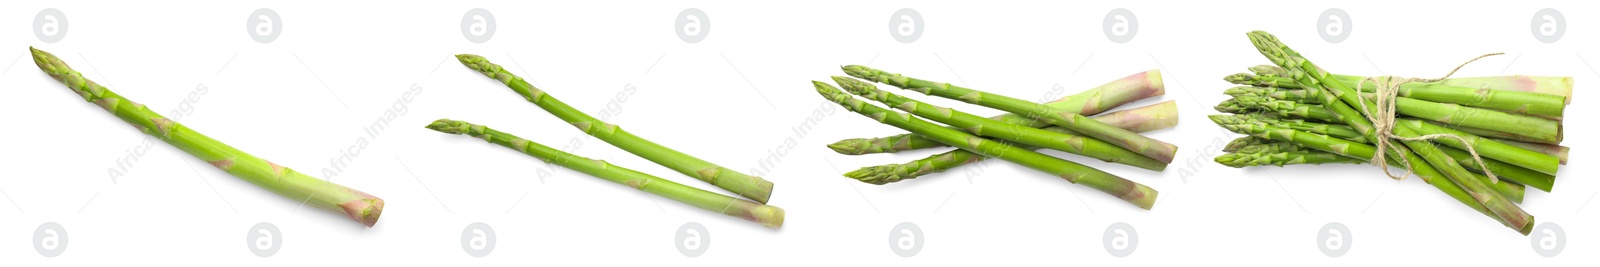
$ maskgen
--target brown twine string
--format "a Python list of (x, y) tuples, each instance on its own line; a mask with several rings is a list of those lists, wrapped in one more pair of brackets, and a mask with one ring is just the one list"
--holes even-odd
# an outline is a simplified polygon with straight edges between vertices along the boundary
[(1406, 171), (1405, 175), (1397, 176), (1390, 172), (1385, 153), (1386, 149), (1394, 150), (1397, 154), (1405, 152), (1389, 143), (1391, 138), (1403, 141), (1424, 141), (1442, 138), (1449, 138), (1458, 140), (1463, 144), (1468, 144), (1464, 150), (1468, 151), (1476, 161), (1483, 173), (1489, 178), (1491, 183), (1498, 183), (1498, 177), (1489, 170), (1476, 150), (1470, 144), (1466, 138), (1452, 134), (1432, 134), (1415, 137), (1403, 137), (1392, 134), (1392, 130), (1396, 121), (1396, 104), (1401, 85), (1414, 82), (1421, 82), (1426, 83), (1437, 82), (1448, 78), (1465, 66), (1477, 60), (1491, 56), (1502, 55), (1504, 53), (1493, 53), (1483, 55), (1463, 63), (1442, 77), (1431, 79), (1424, 79), (1389, 76), (1367, 77), (1357, 83), (1356, 90), (1359, 98), (1359, 92), (1368, 81), (1373, 81), (1374, 87), (1376, 111), (1370, 110), (1364, 101), (1358, 101), (1363, 111), (1374, 126), (1375, 130), (1379, 136), (1374, 143), (1377, 152), (1371, 160), (1374, 165), (1378, 165), (1391, 179), (1402, 180), (1411, 175), (1414, 171), (1410, 162), (1406, 157), (1400, 157), (1399, 161)]

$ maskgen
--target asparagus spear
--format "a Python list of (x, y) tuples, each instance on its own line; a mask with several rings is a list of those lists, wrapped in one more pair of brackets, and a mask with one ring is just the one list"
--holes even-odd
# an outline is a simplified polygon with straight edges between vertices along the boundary
[(34, 61), (40, 69), (81, 96), (87, 101), (96, 104), (146, 134), (153, 136), (234, 176), (280, 195), (313, 207), (343, 214), (367, 227), (372, 227), (380, 217), (385, 203), (382, 199), (360, 191), (309, 176), (251, 155), (200, 133), (150, 110), (145, 106), (131, 101), (88, 79), (52, 54), (30, 47)]
[[(1550, 153), (1535, 151), (1527, 147), (1512, 145), (1501, 141), (1479, 137), (1470, 133), (1460, 131), (1434, 124), (1412, 119), (1401, 119), (1396, 123), (1406, 123), (1417, 124), (1417, 130), (1419, 134), (1449, 134), (1463, 137), (1486, 158), (1500, 162), (1528, 168), (1544, 173), (1554, 174), (1560, 162), (1560, 152)], [(1271, 124), (1280, 127), (1321, 134), (1325, 134), (1338, 138), (1360, 142), (1367, 142), (1358, 132), (1346, 126), (1325, 124), (1292, 120), (1281, 120), (1255, 114), (1236, 115), (1242, 119), (1254, 122)], [(1445, 138), (1434, 141), (1453, 147), (1464, 149), (1468, 146), (1453, 138)], [(1547, 146), (1535, 144), (1519, 143), (1531, 147)]]
[(998, 109), (1062, 127), (1098, 139), (1109, 142), (1166, 163), (1170, 163), (1176, 151), (1176, 146), (1087, 118), (1073, 111), (1064, 111), (1028, 101), (951, 85), (946, 83), (937, 83), (911, 78), (858, 65), (844, 66), (844, 71), (851, 76), (895, 86), (900, 88)]
[(530, 102), (590, 135), (631, 153), (694, 178), (707, 182), (765, 205), (770, 197), (773, 185), (771, 182), (758, 177), (748, 175), (717, 165), (655, 143), (625, 131), (618, 126), (603, 122), (571, 107), (530, 84), (481, 56), (468, 54), (456, 55), (460, 62), (468, 67), (503, 83)]
[(1234, 139), (1224, 146), (1223, 151), (1230, 153), (1239, 151), (1241, 149), (1254, 145), (1276, 142), (1275, 141), (1259, 138), (1252, 136), (1245, 136)]
[(1571, 77), (1555, 77), (1515, 75), (1511, 76), (1485, 77), (1451, 78), (1439, 82), (1440, 84), (1473, 88), (1520, 91), (1537, 93), (1560, 96), (1565, 98), (1565, 102), (1570, 104), (1572, 93), (1573, 81)]
[(1350, 158), (1331, 153), (1303, 151), (1304, 152), (1248, 153), (1235, 152), (1221, 155), (1215, 158), (1216, 162), (1229, 167), (1240, 168), (1251, 166), (1260, 166), (1273, 165), (1277, 166), (1309, 164), (1313, 165), (1347, 163), (1364, 163), (1365, 160)]
[[(1220, 164), (1236, 168), (1271, 165), (1279, 166), (1292, 165), (1340, 163), (1358, 164), (1367, 162), (1367, 159), (1352, 158), (1333, 153), (1308, 149), (1292, 142), (1281, 142), (1248, 136), (1244, 138), (1253, 139), (1256, 144), (1246, 145), (1234, 152), (1218, 156), (1215, 160)], [(1524, 184), (1531, 185), (1543, 185), (1547, 192), (1552, 178), (1546, 175), (1546, 179), (1523, 180), (1517, 179), (1505, 179), (1517, 183), (1497, 183), (1489, 185), (1495, 190), (1511, 198), (1513, 202), (1520, 203), (1523, 197), (1525, 188)], [(1471, 170), (1481, 172), (1477, 164), (1467, 152), (1449, 148), (1440, 149), (1451, 155), (1461, 164)], [(1520, 171), (1532, 176), (1544, 175), (1530, 170), (1491, 161), (1490, 168), (1498, 175), (1503, 171)], [(1476, 173), (1479, 179), (1488, 180), (1488, 177)], [(1391, 165), (1402, 165), (1391, 160)], [(1523, 181), (1534, 182), (1525, 184)]]
[(1239, 86), (1231, 88), (1225, 90), (1224, 93), (1231, 96), (1261, 96), (1307, 104), (1320, 104), (1320, 96), (1308, 94), (1317, 91), (1313, 91), (1293, 89), (1281, 89), (1278, 87), (1265, 87)]
[[(1175, 101), (1170, 100), (1160, 103), (1102, 114), (1091, 118), (1117, 127), (1140, 133), (1168, 128), (1176, 125), (1178, 112)], [(827, 145), (839, 154), (854, 155), (884, 153), (891, 153), (912, 150), (947, 146), (912, 134), (902, 134), (887, 137), (846, 139)], [(1031, 127), (1036, 121), (1007, 114), (1009, 116), (993, 116), (987, 118), (994, 119), (1013, 124), (1023, 124)], [(1046, 124), (1042, 129), (1051, 131), (1078, 135), (1063, 128)], [(957, 149), (953, 149), (959, 153), (971, 153)]]
[(1329, 124), (1313, 122), (1295, 119), (1283, 119), (1257, 114), (1242, 114), (1234, 115), (1245, 119), (1270, 124), (1280, 127), (1293, 129), (1308, 132), (1327, 135), (1338, 138), (1355, 141), (1365, 142), (1365, 140), (1359, 132), (1345, 125)]
[[(1134, 101), (1164, 94), (1164, 84), (1159, 70), (1151, 70), (1122, 78), (1082, 92), (1045, 103), (1044, 105), (1063, 110), (1077, 110), (1081, 114), (1087, 116), (1094, 115)], [(871, 138), (857, 138), (842, 140), (827, 146), (840, 154), (855, 155), (878, 153), (889, 153), (938, 146), (943, 146), (935, 142), (909, 133), (887, 137)], [(1034, 128), (1050, 126), (1050, 124), (1036, 121), (1019, 115), (1007, 113), (1003, 115), (988, 117), (1010, 123), (1027, 125)], [(1144, 127), (1128, 128), (1121, 124), (1098, 118), (1096, 119), (1135, 132), (1140, 132), (1169, 127), (1176, 124), (1175, 116), (1169, 119), (1164, 117), (1160, 122), (1171, 122), (1167, 124), (1153, 123), (1140, 123)], [(1156, 112), (1131, 114), (1176, 114), (1174, 108), (1172, 113)]]
[[(1401, 97), (1396, 97), (1396, 105), (1410, 107), (1397, 109), (1398, 114), (1407, 116), (1436, 121), (1451, 125), (1505, 132), (1512, 132), (1540, 140), (1559, 142), (1563, 139), (1562, 126), (1559, 121), (1531, 116), (1513, 114), (1492, 110), (1474, 108), (1452, 104), (1431, 102)], [(1375, 96), (1371, 94), (1361, 94), (1362, 98), (1371, 101)]]
[[(1287, 128), (1304, 132), (1327, 135), (1331, 137), (1364, 144), (1370, 144), (1360, 133), (1346, 126), (1314, 123), (1292, 123), (1264, 116), (1247, 115), (1233, 115), (1231, 119), (1240, 123), (1265, 124), (1280, 128)], [(1492, 172), (1503, 179), (1527, 185), (1533, 185), (1548, 192), (1554, 176), (1485, 157), (1485, 163)], [(1459, 164), (1468, 169), (1481, 172), (1476, 160), (1466, 152), (1448, 146), (1439, 148)], [(1272, 142), (1250, 137), (1246, 137), (1231, 143), (1224, 148), (1224, 152), (1237, 152), (1244, 147)], [(1419, 133), (1426, 134), (1443, 133), (1435, 130), (1425, 129)], [(1489, 147), (1495, 145), (1487, 145), (1485, 149), (1508, 149), (1503, 147)], [(1390, 165), (1402, 165), (1397, 162)]]
[(852, 78), (836, 76), (832, 79), (848, 92), (892, 106), (920, 117), (953, 126), (973, 134), (1026, 145), (1048, 148), (1110, 162), (1128, 165), (1156, 171), (1164, 170), (1167, 164), (1100, 140), (1064, 133), (1049, 131), (990, 119), (948, 108), (935, 106), (877, 89), (875, 86)]
[[(986, 157), (959, 149), (952, 150), (902, 164), (893, 164), (865, 167), (846, 173), (845, 176), (865, 182), (880, 185), (918, 177), (927, 174), (942, 172), (955, 167), (987, 159)], [(1126, 129), (1141, 128), (1155, 128), (1148, 125), (1164, 125), (1168, 128), (1175, 123), (1177, 110), (1173, 101), (1167, 101), (1160, 104), (1114, 112), (1095, 117), (1102, 120), (1111, 117), (1127, 117), (1143, 119), (1129, 119), (1129, 121), (1137, 120), (1144, 121), (1143, 125)], [(1051, 126), (1042, 129), (1049, 131), (1072, 134), (1074, 133), (1061, 127)], [(1042, 148), (1011, 143), (1002, 141), (1004, 143), (1031, 150), (1037, 150)], [(1114, 125), (1125, 126), (1107, 121)], [(936, 146), (946, 146), (940, 143)]]
[[(1328, 90), (1324, 97), (1324, 105), (1338, 114), (1346, 123), (1364, 134), (1369, 141), (1376, 143), (1378, 138), (1386, 138), (1376, 135), (1376, 128), (1351, 106), (1377, 107), (1373, 102), (1360, 98), (1359, 92), (1331, 78), (1328, 73), (1278, 41), (1276, 37), (1262, 31), (1256, 31), (1248, 34), (1260, 53), (1290, 72), (1289, 77), (1293, 77), (1309, 90)], [(1485, 182), (1474, 178), (1471, 172), (1460, 166), (1428, 141), (1402, 141), (1413, 155), (1397, 146), (1384, 152), (1406, 159), (1414, 170), (1435, 170), (1471, 194), (1472, 199), (1482, 204), (1506, 225), (1525, 235), (1530, 232), (1534, 218), (1504, 196), (1493, 191)], [(1393, 127), (1393, 134), (1403, 137), (1419, 137), (1410, 127)]]
[[(1452, 128), (1480, 135), (1542, 143), (1558, 143), (1562, 138), (1559, 122), (1547, 119), (1479, 109), (1466, 108), (1453, 112), (1428, 111), (1427, 106), (1435, 106), (1437, 103), (1408, 99), (1400, 96), (1395, 104), (1400, 115), (1416, 115), (1436, 121), (1446, 122), (1471, 114), (1483, 115), (1494, 120), (1465, 120), (1473, 122), (1465, 125), (1445, 125)], [(1286, 105), (1297, 109), (1304, 105), (1321, 104), (1319, 90), (1281, 90), (1274, 88), (1250, 87), (1237, 87), (1226, 91), (1231, 95), (1236, 95), (1236, 98), (1265, 96), (1274, 99), (1297, 102), (1299, 105)], [(1473, 127), (1485, 127), (1494, 121), (1506, 121), (1508, 120), (1517, 121), (1537, 125), (1533, 128), (1546, 130), (1518, 133), (1504, 132)], [(1238, 113), (1245, 111), (1236, 101), (1231, 100), (1218, 105), (1218, 111)], [(1311, 111), (1291, 110), (1300, 113), (1277, 112), (1298, 117), (1327, 117), (1321, 111), (1311, 107)], [(1364, 94), (1367, 98), (1371, 99), (1371, 94)], [(1554, 134), (1550, 134), (1548, 129), (1553, 129)], [(1497, 128), (1508, 128), (1513, 126)]]
[[(1138, 133), (1141, 133), (1174, 127), (1178, 122), (1178, 111), (1174, 100), (1169, 100), (1160, 103), (1103, 114), (1093, 117), (1093, 119), (1124, 129)], [(1061, 128), (1053, 126), (1047, 127)]]
[[(1490, 171), (1503, 180), (1534, 187), (1545, 192), (1549, 192), (1553, 189), (1554, 175), (1541, 173), (1536, 171), (1521, 167), (1490, 159), (1484, 159), (1483, 165), (1487, 167)], [(1477, 172), (1482, 173), (1483, 171), (1477, 161), (1466, 151), (1447, 146), (1438, 148), (1449, 155), (1460, 165), (1466, 168)]]
[(1504, 132), (1467, 127), (1446, 124), (1433, 121), (1428, 122), (1441, 126), (1460, 131), (1465, 132), (1484, 137), (1506, 140), (1510, 140), (1523, 142), (1545, 144), (1555, 145), (1560, 143), (1560, 140), (1543, 139), (1528, 137), (1521, 134), (1509, 132)]
[(1247, 95), (1240, 95), (1220, 103), (1215, 107), (1217, 111), (1231, 113), (1270, 112), (1282, 116), (1313, 119), (1323, 121), (1339, 121), (1337, 115), (1324, 108), (1311, 104), (1304, 104), (1292, 101), (1278, 100), (1266, 97)]
[[(1439, 103), (1420, 100), (1407, 97), (1402, 89), (1402, 94), (1396, 98), (1396, 107), (1399, 114), (1442, 122), (1452, 125), (1504, 132), (1515, 132), (1517, 136), (1525, 136), (1530, 139), (1551, 142), (1558, 142), (1562, 139), (1561, 124), (1555, 120), (1525, 115), (1513, 114), (1500, 111), (1458, 105), (1451, 103)], [(1314, 99), (1321, 97), (1316, 95), (1319, 90), (1290, 90), (1256, 89), (1249, 93), (1239, 92), (1248, 90), (1233, 90), (1238, 95), (1235, 99), (1246, 98), (1243, 96), (1268, 96), (1273, 99), (1288, 100), (1284, 102), (1322, 103)], [(1218, 105), (1218, 111), (1229, 112), (1233, 109), (1238, 109), (1232, 105), (1252, 103), (1241, 103), (1226, 102)], [(1303, 117), (1321, 114), (1290, 114)], [(1514, 98), (1498, 98), (1510, 101), (1521, 101)], [(1553, 106), (1562, 107), (1559, 101), (1553, 101)], [(1364, 97), (1371, 101), (1372, 95), (1364, 93)], [(1224, 105), (1230, 105), (1228, 110), (1224, 110)], [(1343, 85), (1354, 86), (1354, 82)], [(1237, 75), (1227, 78), (1232, 80)], [(1273, 108), (1278, 106), (1264, 107), (1262, 108)], [(1287, 112), (1279, 111), (1280, 115)]]
[(487, 142), (506, 147), (539, 159), (548, 163), (552, 163), (603, 179), (710, 211), (716, 212), (757, 223), (770, 228), (780, 228), (783, 222), (785, 212), (780, 208), (744, 200), (699, 189), (619, 166), (613, 165), (605, 161), (587, 158), (562, 151), (480, 125), (449, 119), (440, 119), (431, 123), (426, 128), (445, 133), (470, 136), (483, 139)]
[[(1366, 144), (1329, 137), (1325, 135), (1313, 134), (1265, 124), (1246, 122), (1236, 117), (1223, 115), (1207, 116), (1218, 125), (1233, 132), (1269, 140), (1294, 143), (1303, 147), (1360, 159), (1370, 159), (1377, 152), (1375, 148)], [(1475, 195), (1464, 190), (1459, 186), (1451, 182), (1430, 165), (1421, 163), (1419, 158), (1413, 164), (1413, 173), (1453, 198), (1479, 212), (1503, 222), (1480, 202), (1476, 200)], [(1532, 228), (1527, 228), (1526, 234)]]
[[(1286, 99), (1315, 95), (1308, 93), (1296, 93), (1300, 96), (1285, 96), (1284, 91), (1308, 91), (1306, 90), (1281, 90), (1276, 92), (1260, 91), (1271, 98), (1279, 100), (1270, 105), (1252, 105), (1240, 104), (1239, 98), (1254, 98), (1263, 95), (1258, 93), (1245, 93), (1233, 99), (1221, 103), (1216, 107), (1220, 111), (1234, 113), (1248, 113), (1257, 111), (1261, 109), (1280, 109), (1274, 113), (1284, 117), (1312, 118), (1322, 120), (1335, 115), (1320, 105), (1320, 101), (1306, 101), (1286, 103)], [(1556, 135), (1556, 139), (1538, 139), (1517, 134), (1460, 126), (1453, 126), (1431, 120), (1427, 121), (1444, 127), (1480, 136), (1523, 141), (1523, 142), (1546, 143), (1559, 143), (1560, 134)], [(1251, 106), (1265, 106), (1267, 107), (1251, 109)]]
[(1445, 134), (1454, 135), (1466, 139), (1465, 143), (1454, 138), (1441, 138), (1432, 140), (1435, 142), (1464, 150), (1470, 148), (1474, 149), (1484, 158), (1498, 160), (1510, 164), (1523, 167), (1544, 173), (1555, 175), (1558, 169), (1560, 161), (1557, 157), (1513, 146), (1467, 133), (1413, 119), (1399, 119), (1396, 124), (1406, 125), (1422, 135), (1435, 134)]
[(1157, 191), (1142, 185), (1090, 167), (1052, 157), (1029, 150), (986, 139), (957, 130), (950, 129), (901, 113), (875, 106), (855, 98), (826, 83), (813, 81), (818, 93), (849, 110), (872, 118), (882, 123), (897, 127), (928, 138), (966, 150), (1012, 162), (1060, 177), (1072, 183), (1085, 185), (1118, 197), (1143, 209), (1150, 209), (1156, 200)]
[[(1520, 105), (1517, 101), (1528, 101), (1520, 104), (1544, 106), (1545, 109), (1555, 109), (1547, 112), (1560, 113), (1561, 106), (1570, 102), (1572, 79), (1568, 77), (1548, 77), (1516, 75), (1510, 76), (1451, 78), (1431, 83), (1414, 83), (1401, 86), (1403, 90), (1427, 91), (1415, 97), (1419, 99), (1468, 105), (1475, 103), (1482, 103), (1488, 105), (1503, 105), (1509, 108), (1496, 108), (1507, 110), (1518, 110)], [(1238, 84), (1252, 84), (1260, 86), (1282, 84), (1286, 87), (1299, 88), (1292, 79), (1285, 78), (1286, 71), (1280, 67), (1268, 65), (1262, 65), (1249, 68), (1255, 75), (1242, 73), (1229, 76), (1228, 81)], [(1352, 86), (1368, 77), (1332, 74), (1332, 78)], [(1547, 106), (1558, 97), (1560, 101), (1553, 106)], [(1359, 90), (1372, 91), (1375, 87), (1364, 87)], [(1491, 89), (1481, 93), (1480, 89)], [(1403, 91), (1401, 95), (1410, 95)]]
[(1561, 165), (1566, 165), (1570, 148), (1565, 146), (1557, 145), (1533, 143), (1519, 141), (1505, 140), (1494, 140), (1501, 143), (1541, 153), (1557, 157)]

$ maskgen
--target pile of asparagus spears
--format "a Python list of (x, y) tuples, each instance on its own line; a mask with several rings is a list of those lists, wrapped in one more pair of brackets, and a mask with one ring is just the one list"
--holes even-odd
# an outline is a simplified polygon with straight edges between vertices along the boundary
[[(826, 98), (852, 111), (911, 133), (886, 137), (847, 139), (828, 145), (833, 151), (848, 155), (884, 153), (948, 146), (958, 148), (907, 163), (872, 166), (849, 172), (845, 176), (862, 182), (879, 185), (910, 179), (994, 157), (1057, 176), (1075, 184), (1082, 184), (1118, 197), (1143, 209), (1150, 209), (1156, 201), (1157, 191), (1146, 186), (1097, 169), (1034, 151), (1045, 148), (1160, 172), (1173, 160), (1176, 146), (1144, 136), (1138, 133), (1175, 126), (1177, 122), (1177, 111), (1173, 102), (1169, 101), (1148, 106), (1101, 114), (1124, 104), (1165, 94), (1160, 72), (1154, 70), (1135, 74), (1084, 92), (1042, 104), (951, 85), (912, 78), (853, 64), (842, 68), (850, 77), (831, 77), (838, 86), (814, 80), (814, 88)], [(922, 102), (881, 90), (857, 78), (1009, 112), (1001, 116), (985, 117)], [(876, 106), (856, 98), (852, 94), (910, 113), (903, 113)]]
[[(1534, 225), (1534, 217), (1518, 207), (1526, 187), (1551, 192), (1559, 166), (1566, 164), (1568, 148), (1561, 145), (1564, 107), (1570, 102), (1572, 83), (1571, 77), (1502, 76), (1498, 77), (1450, 78), (1434, 81), (1399, 83), (1397, 87), (1380, 88), (1382, 78), (1330, 74), (1267, 33), (1258, 31), (1247, 34), (1257, 50), (1275, 64), (1251, 67), (1251, 73), (1230, 74), (1224, 80), (1241, 86), (1224, 91), (1233, 98), (1218, 104), (1215, 110), (1233, 114), (1209, 116), (1215, 123), (1231, 131), (1248, 136), (1231, 141), (1214, 161), (1232, 167), (1272, 165), (1345, 163), (1360, 164), (1374, 160), (1375, 153), (1386, 153), (1388, 166), (1404, 168), (1459, 201), (1526, 235)], [(1393, 136), (1412, 138), (1433, 135), (1440, 138), (1417, 140), (1393, 139), (1384, 151), (1374, 145), (1381, 138), (1374, 123), (1381, 97), (1392, 99), (1395, 119), (1391, 120)], [(1378, 95), (1386, 91), (1395, 95)]]
[(526, 100), (577, 128), (587, 134), (636, 155), (689, 176), (712, 184), (744, 197), (748, 200), (707, 191), (597, 160), (575, 155), (480, 125), (456, 120), (438, 119), (425, 127), (445, 133), (471, 136), (521, 152), (544, 161), (700, 208), (757, 223), (770, 228), (781, 228), (785, 212), (781, 208), (767, 205), (774, 184), (769, 181), (722, 167), (647, 140), (584, 113), (558, 100), (519, 77), (478, 55), (461, 54), (456, 57), (464, 65), (504, 84)]

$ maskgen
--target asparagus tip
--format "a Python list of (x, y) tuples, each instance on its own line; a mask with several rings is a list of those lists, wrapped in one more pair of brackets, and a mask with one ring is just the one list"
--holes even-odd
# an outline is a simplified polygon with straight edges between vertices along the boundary
[(893, 167), (883, 166), (874, 166), (870, 167), (865, 167), (845, 173), (844, 176), (866, 183), (877, 185), (881, 185), (901, 180), (901, 177), (891, 174)]
[(825, 96), (829, 96), (835, 94), (838, 89), (832, 85), (825, 82), (812, 80), (814, 86), (817, 91)]
[(851, 139), (841, 140), (827, 145), (827, 147), (839, 154), (848, 155), (859, 155), (864, 153), (865, 147), (867, 145), (864, 138), (853, 138)]
[(34, 61), (39, 68), (56, 80), (61, 81), (62, 77), (69, 69), (64, 62), (61, 62), (59, 58), (48, 52), (29, 46)]
[(840, 68), (849, 75), (855, 77), (870, 77), (869, 73), (871, 69), (865, 66), (859, 65), (847, 65)]
[(1220, 164), (1228, 167), (1237, 168), (1242, 168), (1246, 166), (1239, 163), (1243, 162), (1239, 159), (1240, 155), (1235, 153), (1229, 153), (1227, 154), (1220, 155), (1214, 158), (1214, 161)]
[(481, 61), (487, 61), (484, 57), (478, 55), (472, 54), (458, 54), (454, 56), (462, 63), (465, 64), (470, 64)]

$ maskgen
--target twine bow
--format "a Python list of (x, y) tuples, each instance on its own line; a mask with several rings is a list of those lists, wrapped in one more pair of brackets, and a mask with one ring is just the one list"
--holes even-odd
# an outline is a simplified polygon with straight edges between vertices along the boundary
[(1359, 101), (1362, 111), (1373, 125), (1378, 136), (1374, 143), (1377, 152), (1369, 162), (1381, 167), (1386, 175), (1395, 180), (1402, 180), (1411, 175), (1414, 171), (1410, 162), (1406, 157), (1400, 157), (1399, 161), (1407, 172), (1403, 175), (1397, 176), (1390, 172), (1385, 151), (1392, 150), (1399, 154), (1405, 152), (1389, 143), (1391, 139), (1406, 141), (1424, 141), (1442, 138), (1449, 138), (1458, 140), (1463, 144), (1468, 144), (1464, 148), (1476, 161), (1482, 171), (1489, 179), (1491, 183), (1498, 183), (1498, 177), (1486, 167), (1484, 161), (1466, 138), (1452, 134), (1432, 134), (1415, 137), (1401, 137), (1392, 133), (1396, 119), (1396, 101), (1402, 85), (1414, 82), (1432, 83), (1447, 79), (1465, 66), (1477, 60), (1491, 56), (1502, 55), (1504, 53), (1493, 53), (1483, 55), (1463, 63), (1442, 77), (1431, 79), (1425, 79), (1389, 76), (1367, 77), (1358, 82), (1356, 86), (1357, 92), (1369, 81), (1373, 82), (1375, 87), (1374, 103), (1376, 110), (1370, 110), (1365, 101)]

